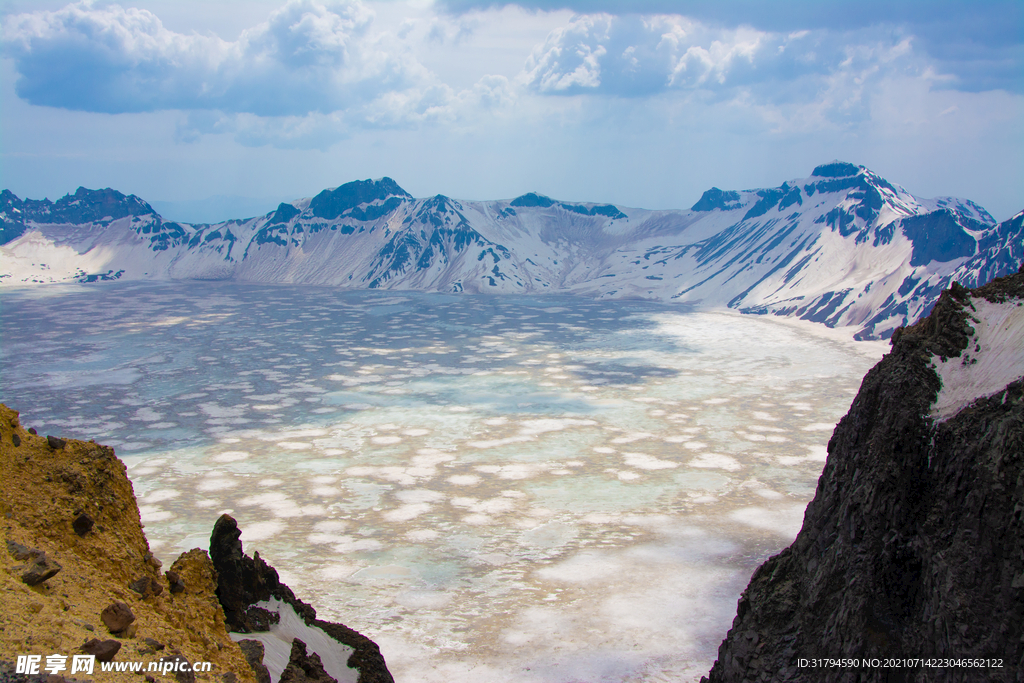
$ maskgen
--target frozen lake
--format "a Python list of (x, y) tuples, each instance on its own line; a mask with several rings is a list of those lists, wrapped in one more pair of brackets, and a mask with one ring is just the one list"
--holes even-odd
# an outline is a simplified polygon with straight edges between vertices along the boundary
[(0, 400), (21, 412), (23, 424), (51, 434), (109, 443), (128, 466), (151, 545), (166, 564), (189, 547), (206, 547), (216, 517), (226, 510), (239, 520), (247, 554), (258, 550), (323, 618), (344, 622), (377, 641), (398, 683), (504, 681), (548, 683), (696, 680), (710, 668), (753, 568), (792, 541), (816, 485), (834, 423), (846, 412), (864, 374), (888, 348), (885, 342), (856, 343), (817, 325), (723, 312), (695, 312), (661, 303), (548, 297), (469, 296), (210, 283), (113, 285), (4, 290), (0, 296)]

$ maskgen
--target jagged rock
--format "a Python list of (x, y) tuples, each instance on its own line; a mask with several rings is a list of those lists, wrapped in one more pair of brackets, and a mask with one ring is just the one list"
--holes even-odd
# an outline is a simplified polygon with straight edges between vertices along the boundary
[(19, 435), (15, 433), (16, 434), (12, 434), (12, 442), (15, 447), (20, 447), (21, 443), (21, 439)]
[(101, 662), (107, 662), (112, 661), (121, 648), (121, 643), (116, 640), (101, 640), (94, 638), (89, 640), (80, 647), (81, 651), (87, 654), (95, 655), (96, 659)]
[(256, 640), (245, 639), (237, 642), (239, 645), (248, 663), (256, 677), (258, 683), (271, 683), (271, 677), (268, 669), (263, 663), (263, 659), (265, 651), (263, 643)]
[[(866, 377), (849, 413), (840, 421), (828, 446), (829, 457), (795, 543), (759, 567), (739, 601), (737, 615), (708, 678), (713, 683), (740, 681), (1020, 681), (1024, 666), (1024, 446), (1024, 378), (1011, 381), (999, 392), (974, 400), (944, 420), (929, 416), (943, 383), (934, 368), (935, 358), (957, 358), (967, 351), (979, 297), (995, 304), (1024, 296), (1024, 268), (1021, 273), (995, 281), (972, 292), (956, 286), (944, 293), (929, 317), (895, 335), (892, 350)], [(857, 658), (1000, 659), (1003, 668), (928, 667), (918, 664), (901, 668), (800, 668), (800, 658)], [(1024, 349), (1024, 343), (1013, 338), (1008, 349)]]
[(337, 683), (336, 679), (327, 674), (320, 658), (316, 653), (307, 654), (305, 643), (296, 637), (292, 642), (292, 646), (289, 661), (287, 665), (280, 676), (279, 683)]
[(62, 449), (66, 446), (66, 441), (60, 438), (51, 435), (47, 435), (46, 439), (48, 444), (51, 449), (58, 450)]
[(74, 531), (78, 536), (83, 537), (92, 529), (95, 523), (91, 516), (85, 513), (79, 513), (72, 522), (72, 527)]
[(26, 585), (35, 586), (53, 577), (62, 569), (61, 565), (54, 560), (48, 558), (45, 552), (13, 541), (7, 540), (8, 552), (17, 560), (26, 563), (15, 568), (21, 572), (20, 578)]
[(58, 573), (62, 569), (61, 565), (54, 560), (48, 558), (44, 553), (40, 553), (23, 571), (20, 578), (26, 585), (33, 586), (40, 584), (51, 578)]
[(307, 625), (318, 627), (338, 642), (354, 649), (347, 662), (348, 666), (360, 670), (360, 683), (393, 683), (393, 679), (375, 642), (346, 626), (317, 619), (315, 609), (298, 599), (287, 585), (281, 583), (277, 572), (256, 553), (250, 558), (244, 554), (237, 522), (230, 515), (224, 514), (216, 521), (210, 543), (210, 556), (218, 576), (217, 594), (225, 613), (226, 622), (230, 630), (242, 633), (253, 633), (261, 623), (259, 612), (250, 612), (250, 606), (274, 597), (291, 606)]
[(124, 631), (131, 623), (135, 621), (135, 616), (128, 605), (120, 601), (116, 601), (108, 606), (101, 612), (101, 619), (111, 633), (118, 633)]
[(172, 570), (165, 571), (165, 577), (168, 581), (170, 592), (173, 594), (177, 594), (182, 592), (185, 590), (185, 586), (178, 573)]
[(129, 585), (130, 588), (145, 599), (147, 599), (161, 594), (164, 588), (155, 580), (148, 576), (144, 576), (137, 579)]
[(247, 624), (251, 626), (253, 632), (262, 632), (269, 631), (272, 625), (280, 622), (280, 614), (255, 606), (250, 606), (245, 611), (244, 618)]

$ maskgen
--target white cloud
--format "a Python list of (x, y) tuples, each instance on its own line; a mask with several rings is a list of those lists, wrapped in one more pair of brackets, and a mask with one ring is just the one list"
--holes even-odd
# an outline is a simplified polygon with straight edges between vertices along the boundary
[(86, 1), (55, 11), (16, 15), (6, 19), (3, 36), (7, 53), (14, 58), (19, 75), (17, 93), (31, 103), (75, 110), (115, 113), (171, 109), (210, 110), (266, 116), (304, 115), (310, 112), (333, 112), (373, 100), (385, 92), (403, 91), (432, 77), (399, 40), (385, 32), (373, 32), (373, 13), (359, 0), (291, 0), (264, 22), (243, 32), (236, 41), (228, 42), (214, 35), (186, 34), (169, 31), (151, 11), (113, 5), (97, 7)]

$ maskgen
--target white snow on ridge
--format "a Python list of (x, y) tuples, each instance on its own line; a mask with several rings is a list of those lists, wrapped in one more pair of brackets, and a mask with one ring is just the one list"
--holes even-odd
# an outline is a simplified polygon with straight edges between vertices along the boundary
[(933, 358), (934, 367), (942, 382), (942, 388), (928, 415), (941, 423), (979, 399), (993, 395), (1024, 375), (1024, 307), (1020, 299), (999, 303), (992, 303), (980, 297), (971, 297), (976, 314), (972, 318), (974, 332), (967, 348), (957, 357), (943, 361), (937, 357)]
[(265, 647), (263, 663), (269, 671), (272, 683), (277, 683), (289, 661), (293, 639), (297, 638), (307, 645), (307, 654), (315, 653), (319, 655), (325, 671), (340, 683), (357, 683), (360, 670), (347, 667), (347, 660), (354, 651), (351, 647), (336, 641), (320, 628), (308, 626), (290, 605), (275, 598), (268, 601), (260, 601), (256, 606), (281, 615), (279, 623), (272, 625), (269, 632), (247, 633), (229, 633), (230, 637), (237, 642), (241, 640), (259, 640)]

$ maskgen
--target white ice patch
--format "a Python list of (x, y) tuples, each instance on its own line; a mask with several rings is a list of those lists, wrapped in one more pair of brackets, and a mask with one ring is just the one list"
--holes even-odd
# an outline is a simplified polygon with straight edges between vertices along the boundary
[(678, 463), (659, 459), (649, 455), (641, 453), (624, 453), (623, 457), (627, 465), (640, 469), (649, 470), (669, 469), (678, 467)]
[(275, 598), (268, 601), (260, 601), (256, 606), (278, 613), (280, 617), (279, 623), (272, 625), (269, 632), (255, 633), (229, 633), (233, 641), (250, 640), (259, 640), (265, 647), (263, 662), (270, 674), (272, 683), (277, 683), (289, 660), (293, 639), (297, 638), (306, 644), (307, 654), (316, 653), (320, 658), (326, 672), (340, 683), (357, 683), (360, 671), (348, 667), (347, 662), (354, 649), (336, 641), (320, 628), (308, 626), (290, 605)]
[(928, 416), (944, 422), (975, 401), (999, 392), (1012, 382), (1024, 376), (1024, 308), (1017, 299), (1002, 303), (992, 303), (982, 298), (970, 297), (977, 314), (972, 317), (974, 332), (967, 347), (960, 356), (943, 361), (933, 356), (934, 367), (942, 382), (942, 388)]
[(741, 469), (741, 465), (736, 459), (724, 454), (709, 453), (705, 453), (691, 460), (688, 465), (692, 467), (713, 469), (717, 468), (729, 471), (735, 471)]

